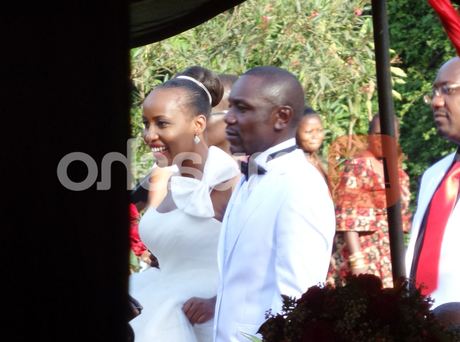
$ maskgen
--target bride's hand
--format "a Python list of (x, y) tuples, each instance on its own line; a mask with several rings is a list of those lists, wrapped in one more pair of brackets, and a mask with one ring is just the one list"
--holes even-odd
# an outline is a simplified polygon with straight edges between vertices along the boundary
[(184, 304), (182, 309), (185, 314), (189, 320), (192, 326), (196, 323), (204, 323), (208, 321), (214, 317), (215, 305), (216, 301), (216, 297), (210, 298), (208, 299), (193, 297), (186, 302)]

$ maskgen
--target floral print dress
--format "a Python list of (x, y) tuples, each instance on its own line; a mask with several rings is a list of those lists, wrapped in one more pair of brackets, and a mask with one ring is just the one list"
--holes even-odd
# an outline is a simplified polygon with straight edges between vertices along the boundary
[[(354, 158), (346, 162), (343, 169), (341, 182), (336, 191), (336, 233), (327, 282), (332, 283), (343, 278), (351, 269), (348, 262), (349, 250), (344, 240), (343, 232), (351, 231), (358, 232), (361, 249), (365, 255), (369, 268), (368, 273), (373, 274), (381, 278), (384, 287), (392, 287), (393, 283), (389, 239), (384, 178), (382, 161), (376, 158)], [(403, 229), (404, 233), (409, 233), (411, 217), (409, 210), (410, 197), (409, 178), (405, 172), (400, 168), (401, 202)], [(380, 169), (375, 167), (376, 163), (381, 163)]]

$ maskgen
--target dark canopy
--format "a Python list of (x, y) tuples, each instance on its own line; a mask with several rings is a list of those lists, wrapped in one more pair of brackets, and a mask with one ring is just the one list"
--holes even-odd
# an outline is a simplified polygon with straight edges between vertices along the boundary
[(245, 1), (243, 0), (131, 0), (130, 7), (130, 48), (137, 47), (159, 41), (180, 33), (196, 26), (233, 7)]

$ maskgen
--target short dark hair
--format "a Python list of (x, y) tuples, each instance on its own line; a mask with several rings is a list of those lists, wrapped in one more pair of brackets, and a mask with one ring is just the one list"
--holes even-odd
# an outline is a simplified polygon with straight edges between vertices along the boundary
[(318, 116), (319, 118), (319, 115), (313, 108), (306, 106), (304, 109), (303, 115), (304, 117), (309, 116)]
[(285, 105), (290, 106), (293, 110), (293, 115), (290, 124), (291, 127), (296, 127), (302, 118), (303, 114), (305, 99), (304, 93), (301, 84), (293, 74), (286, 70), (273, 66), (262, 66), (251, 69), (242, 75), (245, 76), (253, 76), (265, 79), (263, 85), (265, 94), (270, 98), (268, 99), (277, 106), (281, 106)]

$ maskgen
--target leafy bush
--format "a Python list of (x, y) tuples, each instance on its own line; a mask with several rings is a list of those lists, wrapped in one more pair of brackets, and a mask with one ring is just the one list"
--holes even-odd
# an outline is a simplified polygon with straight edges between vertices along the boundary
[[(320, 112), (326, 134), (322, 154), (326, 157), (331, 141), (344, 134), (367, 134), (369, 119), (379, 110), (375, 91), (375, 70), (372, 22), (370, 0), (280, 0), (264, 1), (248, 0), (242, 4), (190, 30), (166, 40), (131, 50), (133, 102), (131, 111), (132, 121), (132, 136), (137, 139), (136, 157), (133, 161), (134, 179), (138, 179), (147, 173), (153, 161), (151, 154), (141, 141), (141, 104), (147, 93), (157, 85), (171, 78), (177, 73), (193, 65), (200, 65), (220, 73), (230, 73), (239, 75), (254, 67), (264, 65), (274, 65), (287, 69), (299, 79), (305, 91), (308, 105)], [(423, 103), (423, 95), (431, 89), (431, 85), (441, 64), (455, 53), (434, 12), (425, 1), (411, 0), (387, 0), (392, 52), (392, 66), (396, 114), (402, 119), (400, 144), (408, 158), (403, 165), (411, 178), (412, 197), (416, 197), (420, 175), (433, 161), (451, 151), (453, 146), (436, 136), (430, 108)]]
[[(305, 91), (309, 105), (318, 110), (322, 116), (326, 132), (324, 155), (333, 139), (349, 132), (366, 133), (368, 125), (368, 117), (377, 110), (377, 101), (373, 96), (375, 80), (372, 23), (370, 15), (362, 15), (363, 10), (369, 12), (369, 0), (324, 0), (304, 1), (288, 0), (268, 1), (261, 5), (260, 1), (250, 0), (193, 29), (163, 41), (131, 50), (133, 94), (132, 119), (133, 136), (139, 138), (141, 134), (141, 104), (146, 94), (157, 85), (192, 65), (200, 65), (220, 73), (231, 73), (239, 75), (254, 67), (264, 65), (274, 65), (287, 69), (297, 76)], [(142, 157), (147, 151), (141, 148), (137, 154), (137, 170), (144, 170), (149, 166)]]
[[(407, 83), (394, 86), (402, 94), (402, 101), (395, 102), (395, 112), (402, 119), (400, 143), (403, 151), (408, 157), (406, 161), (407, 171), (411, 179), (412, 200), (416, 198), (421, 175), (428, 167), (441, 158), (454, 150), (455, 146), (451, 143), (437, 136), (432, 113), (430, 106), (425, 104), (423, 97), (430, 92), (438, 70), (443, 63), (456, 55), (455, 49), (450, 42), (435, 12), (426, 1), (410, 0), (388, 0), (388, 11), (390, 34), (390, 45), (401, 58), (401, 68), (408, 74)], [(415, 200), (411, 205), (415, 207)]]
[(448, 329), (440, 323), (430, 309), (433, 303), (432, 299), (421, 294), (421, 287), (416, 288), (410, 280), (403, 277), (396, 279), (394, 288), (383, 289), (381, 278), (368, 274), (346, 276), (343, 283), (339, 281), (335, 287), (331, 285), (312, 286), (298, 299), (293, 298), (283, 295), (283, 305), (281, 313), (272, 314), (270, 309), (266, 315), (267, 319), (258, 331), (263, 337), (262, 342), (310, 342), (319, 341), (342, 342), (415, 341), (447, 341), (451, 342), (458, 341), (460, 337), (460, 328), (453, 327)]

